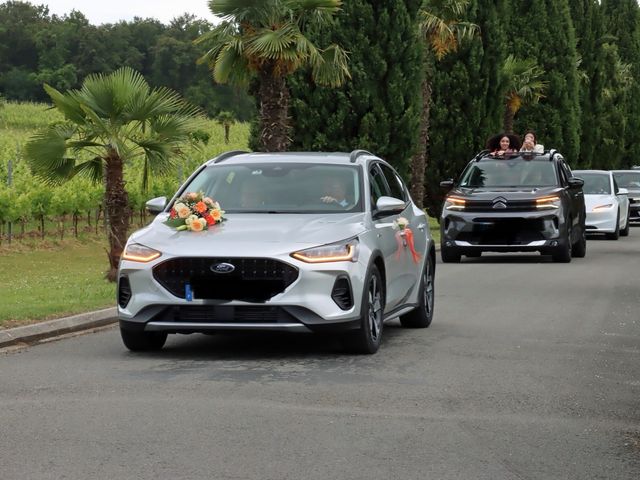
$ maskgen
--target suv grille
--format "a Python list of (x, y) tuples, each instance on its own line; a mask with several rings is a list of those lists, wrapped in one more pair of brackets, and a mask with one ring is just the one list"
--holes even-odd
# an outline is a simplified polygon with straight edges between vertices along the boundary
[(474, 212), (519, 212), (536, 210), (536, 205), (535, 201), (527, 200), (505, 200), (501, 201), (489, 200), (467, 200), (465, 207), (465, 211)]
[[(174, 295), (180, 298), (186, 298), (186, 284), (190, 285), (193, 292), (193, 298), (204, 299), (229, 300), (238, 300), (252, 302), (263, 302), (282, 292), (298, 278), (298, 270), (294, 267), (278, 260), (259, 258), (221, 258), (199, 257), (173, 258), (153, 267), (153, 276), (160, 284)], [(214, 266), (225, 263), (234, 267), (229, 273), (217, 273), (213, 271)]]
[(223, 323), (227, 322), (234, 323), (293, 323), (298, 321), (295, 318), (283, 309), (279, 307), (261, 306), (224, 306), (202, 305), (190, 305), (186, 306), (174, 307), (172, 311), (173, 321), (178, 322), (212, 322)]

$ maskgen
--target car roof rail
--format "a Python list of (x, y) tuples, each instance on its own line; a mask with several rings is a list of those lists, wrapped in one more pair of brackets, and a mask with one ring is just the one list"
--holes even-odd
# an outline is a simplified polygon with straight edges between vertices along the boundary
[(477, 154), (473, 159), (472, 161), (478, 161), (482, 158), (489, 155), (491, 151), (487, 150), (483, 150)]
[(212, 159), (209, 163), (217, 164), (234, 156), (241, 154), (249, 153), (250, 152), (239, 150), (234, 150), (232, 151), (225, 152)]
[(371, 152), (364, 150), (360, 149), (356, 149), (351, 152), (349, 157), (350, 159), (350, 163), (355, 163), (355, 162), (359, 156), (364, 155), (369, 155), (374, 156)]
[(559, 152), (555, 149), (551, 149), (548, 151), (549, 155), (549, 160), (552, 160), (557, 153), (559, 156)]

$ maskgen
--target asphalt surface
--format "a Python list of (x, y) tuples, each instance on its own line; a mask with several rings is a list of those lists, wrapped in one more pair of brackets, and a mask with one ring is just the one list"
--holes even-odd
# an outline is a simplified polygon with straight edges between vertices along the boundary
[(456, 265), (438, 265), (436, 276), (436, 311), (433, 326), (424, 330), (405, 330), (394, 320), (386, 325), (382, 349), (374, 356), (345, 355), (337, 339), (308, 335), (262, 335), (172, 336), (163, 352), (133, 355), (122, 346), (116, 327), (23, 348), (13, 345), (0, 354), (0, 475), (2, 479), (337, 479), (640, 479), (640, 321), (637, 314), (640, 279), (640, 229), (619, 241), (589, 240), (586, 258), (559, 265), (537, 255), (488, 255)]

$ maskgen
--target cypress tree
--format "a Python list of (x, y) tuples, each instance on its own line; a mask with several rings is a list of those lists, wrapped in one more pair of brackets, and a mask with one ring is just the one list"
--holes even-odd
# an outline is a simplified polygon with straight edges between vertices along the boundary
[[(615, 36), (615, 43), (620, 62), (618, 66), (624, 68), (626, 64), (630, 65), (630, 74), (633, 80), (630, 85), (626, 85), (624, 79), (618, 87), (626, 90), (621, 103), (617, 103), (610, 107), (621, 112), (611, 112), (615, 116), (621, 114), (625, 121), (624, 131), (612, 132), (611, 142), (623, 143), (624, 148), (618, 163), (618, 167), (629, 167), (637, 163), (640, 156), (640, 15), (640, 8), (635, 0), (603, 0), (601, 4), (608, 33)], [(625, 72), (615, 69), (618, 73), (625, 77)], [(609, 60), (616, 62), (615, 58)]]
[(337, 16), (335, 27), (317, 32), (310, 37), (321, 39), (323, 44), (338, 43), (349, 53), (349, 66), (351, 81), (339, 89), (330, 89), (314, 85), (308, 74), (299, 74), (290, 82), (291, 96), (291, 114), (293, 118), (293, 150), (330, 150), (350, 151), (357, 148), (367, 149), (389, 161), (407, 178), (408, 163), (415, 148), (419, 125), (422, 46), (417, 37), (416, 15), (421, 2), (417, 0), (393, 0), (382, 2), (374, 0), (355, 0), (343, 3), (343, 11)]
[(544, 79), (549, 82), (545, 97), (540, 103), (522, 108), (515, 120), (516, 132), (522, 132), (529, 128), (535, 129), (541, 142), (548, 148), (552, 147), (560, 150), (572, 165), (576, 163), (580, 152), (580, 103), (577, 68), (578, 59), (574, 29), (567, 0), (532, 0), (528, 2), (512, 2), (512, 16), (508, 26), (510, 51), (516, 58), (533, 58), (546, 72)]

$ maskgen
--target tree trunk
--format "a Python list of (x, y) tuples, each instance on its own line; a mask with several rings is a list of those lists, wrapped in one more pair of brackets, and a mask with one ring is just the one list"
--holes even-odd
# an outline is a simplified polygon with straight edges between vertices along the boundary
[(44, 215), (40, 215), (40, 219), (41, 235), (41, 239), (44, 240), (45, 236), (45, 220)]
[(503, 120), (504, 133), (511, 134), (513, 134), (514, 113), (508, 105), (506, 105)]
[(78, 238), (78, 232), (79, 214), (74, 212), (73, 217), (74, 236), (76, 238)]
[(418, 207), (423, 208), (424, 204), (425, 188), (425, 175), (427, 163), (427, 153), (429, 141), (430, 108), (432, 89), (428, 79), (426, 76), (422, 83), (422, 99), (423, 103), (421, 115), (419, 137), (417, 151), (412, 158), (411, 163), (411, 169), (410, 190), (412, 198)]
[(230, 140), (230, 125), (226, 125), (225, 123), (224, 128), (224, 132), (225, 144), (229, 144)]
[(128, 203), (128, 197), (123, 176), (123, 159), (113, 150), (109, 152), (106, 163), (105, 217), (108, 225), (108, 229), (107, 233), (109, 242), (109, 250), (108, 255), (110, 268), (107, 274), (107, 279), (112, 282), (116, 280), (118, 266), (123, 249), (127, 239), (130, 213)]
[(285, 79), (278, 75), (273, 75), (273, 69), (267, 67), (260, 74), (260, 84), (259, 88), (260, 106), (260, 141), (262, 149), (267, 152), (279, 152), (286, 151), (291, 142), (288, 110), (289, 100), (289, 93), (287, 88)]

